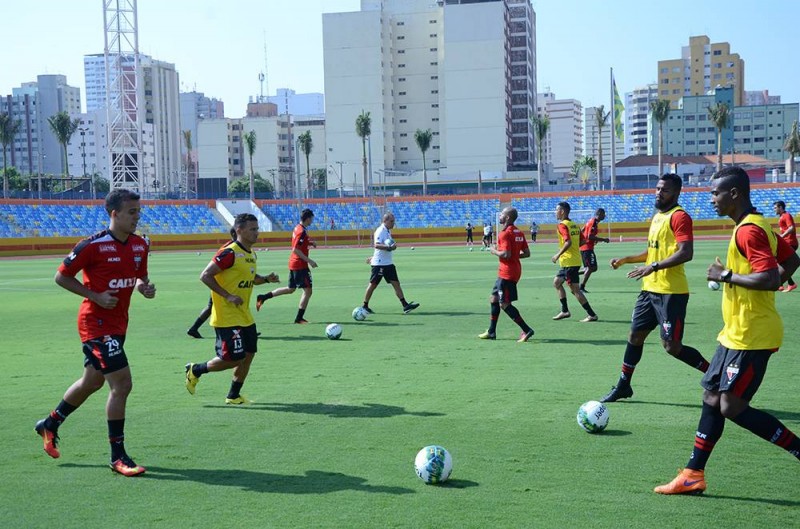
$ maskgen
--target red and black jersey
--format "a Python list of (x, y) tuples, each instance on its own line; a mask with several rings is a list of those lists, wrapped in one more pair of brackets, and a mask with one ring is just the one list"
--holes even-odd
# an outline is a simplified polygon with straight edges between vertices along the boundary
[(144, 278), (148, 276), (147, 267), (148, 247), (143, 238), (133, 234), (129, 236), (126, 242), (122, 242), (113, 237), (110, 231), (105, 230), (80, 241), (57, 269), (62, 275), (74, 277), (83, 270), (83, 285), (94, 292), (103, 292), (109, 290), (116, 290), (117, 304), (113, 309), (105, 309), (85, 298), (81, 304), (78, 315), (78, 327), (82, 343), (106, 335), (125, 335), (128, 323), (128, 310), (132, 294), (138, 278)]
[[(779, 224), (780, 232), (783, 233), (784, 232), (795, 224), (792, 216), (789, 212), (785, 212), (779, 216)], [(788, 243), (791, 248), (798, 249), (798, 241), (797, 236), (795, 230), (782, 238)]]
[(518, 282), (521, 276), (522, 270), (520, 259), (520, 254), (523, 250), (528, 248), (526, 237), (515, 225), (509, 225), (499, 232), (498, 237), (497, 250), (501, 252), (508, 251), (508, 257), (499, 259), (498, 276), (500, 278)]
[(598, 232), (599, 222), (596, 217), (592, 217), (585, 224), (581, 234), (584, 243), (578, 248), (582, 251), (593, 250), (595, 246), (595, 240), (591, 237), (596, 237)]
[[(292, 235), (292, 250), (299, 249), (308, 258), (310, 239), (306, 229), (302, 224), (298, 224), (294, 229)], [(304, 261), (292, 251), (288, 260), (289, 270), (303, 270), (308, 269), (308, 263)]]

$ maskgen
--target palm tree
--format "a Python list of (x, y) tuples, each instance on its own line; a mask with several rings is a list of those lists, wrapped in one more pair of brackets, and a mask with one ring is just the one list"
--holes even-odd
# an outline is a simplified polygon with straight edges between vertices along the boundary
[(67, 153), (67, 145), (70, 141), (71, 137), (78, 128), (80, 121), (78, 118), (72, 119), (66, 111), (62, 111), (48, 118), (48, 122), (57, 140), (62, 145), (64, 160), (65, 176), (69, 179), (69, 173)]
[(432, 137), (432, 133), (431, 129), (422, 130), (418, 128), (415, 132), (414, 137), (416, 143), (422, 154), (423, 166), (423, 196), (427, 195), (427, 183), (426, 160), (426, 152), (430, 147)]
[(361, 114), (357, 118), (355, 124), (356, 132), (362, 141), (362, 158), (363, 174), (364, 196), (367, 197), (368, 181), (368, 171), (366, 145), (367, 136), (368, 138), (371, 133), (371, 120), (370, 113), (362, 110)]
[(717, 144), (718, 158), (716, 171), (718, 172), (722, 170), (722, 155), (723, 157), (721, 138), (722, 130), (728, 128), (730, 119), (730, 107), (725, 103), (719, 103), (714, 106), (707, 109), (709, 118), (714, 124), (717, 129)]
[(187, 173), (187, 198), (188, 196), (189, 188), (193, 188), (194, 181), (192, 177), (193, 175), (192, 170), (193, 166), (192, 161), (192, 149), (193, 145), (192, 138), (192, 134), (191, 130), (183, 130), (182, 135), (187, 153), (186, 169)]
[(652, 118), (658, 123), (659, 127), (658, 161), (658, 176), (662, 175), (663, 167), (662, 163), (663, 149), (663, 127), (666, 120), (671, 109), (669, 100), (656, 99), (650, 102), (650, 110), (652, 114)]
[(601, 105), (595, 109), (595, 118), (598, 130), (597, 137), (597, 172), (598, 178), (597, 189), (601, 189), (602, 179), (603, 160), (602, 155), (602, 129), (607, 125), (610, 114), (610, 111), (605, 113), (604, 105)]
[(250, 194), (250, 200), (254, 201), (255, 187), (253, 165), (253, 158), (256, 148), (257, 140), (255, 131), (252, 130), (243, 136), (250, 163), (250, 176), (249, 180), (250, 184), (249, 190)]
[(312, 195), (313, 185), (311, 177), (310, 164), (309, 158), (312, 151), (313, 144), (310, 130), (299, 135), (298, 138), (299, 147), (301, 151), (305, 156), (307, 168), (307, 190), (308, 196), (310, 199)]
[(783, 147), (784, 150), (788, 152), (789, 158), (788, 177), (792, 180), (795, 170), (794, 158), (800, 154), (800, 134), (798, 131), (798, 121), (795, 119), (791, 131), (787, 137)]
[(12, 120), (10, 115), (6, 113), (0, 113), (0, 143), (2, 143), (3, 149), (3, 197), (8, 199), (9, 189), (9, 185), (7, 165), (7, 151), (8, 145), (13, 143), (14, 138), (18, 131), (21, 125), (21, 122)]
[(544, 141), (548, 133), (550, 125), (550, 118), (546, 115), (541, 118), (537, 116), (531, 116), (531, 120), (534, 127), (534, 131), (536, 135), (536, 139), (538, 151), (538, 191), (541, 192), (542, 174), (542, 168), (545, 158), (543, 148)]

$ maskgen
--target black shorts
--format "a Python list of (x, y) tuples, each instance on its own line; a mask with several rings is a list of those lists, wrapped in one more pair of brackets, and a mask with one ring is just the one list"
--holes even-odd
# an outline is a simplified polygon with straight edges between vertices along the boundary
[(483, 236), (483, 241), (488, 244), (491, 244), (492, 242), (492, 234), (488, 234)]
[(492, 296), (496, 296), (500, 303), (512, 303), (518, 299), (517, 287), (517, 283), (508, 279), (498, 278), (492, 290)]
[(638, 297), (632, 313), (631, 331), (652, 331), (656, 326), (660, 326), (660, 336), (663, 341), (682, 341), (684, 330), (686, 310), (690, 294), (663, 294), (641, 291)]
[(376, 266), (371, 266), (371, 274), (369, 282), (372, 284), (379, 284), (383, 278), (388, 282), (399, 281), (395, 265)]
[(597, 263), (596, 256), (594, 250), (582, 250), (580, 251), (583, 264), (584, 267), (592, 270), (593, 271), (597, 269)]
[(243, 360), (247, 353), (257, 353), (257, 333), (256, 324), (245, 327), (215, 327), (216, 337), (216, 345), (215, 343), (216, 356), (225, 361), (236, 361)]
[(473, 235), (472, 230), (469, 230), (466, 232), (467, 242), (473, 242)]
[(310, 272), (307, 268), (302, 270), (290, 270), (289, 273), (288, 288), (312, 288), (312, 277)]
[(719, 344), (708, 369), (701, 381), (701, 386), (707, 390), (715, 392), (730, 392), (747, 401), (751, 400), (757, 391), (766, 372), (768, 362), (773, 351), (767, 350), (739, 350), (729, 349)]
[(88, 367), (90, 365), (104, 374), (108, 374), (123, 369), (129, 365), (124, 349), (125, 335), (107, 335), (102, 337), (91, 339), (83, 343), (83, 352), (85, 356), (84, 367)]
[(534, 242), (536, 242), (537, 237), (537, 233), (536, 232), (532, 232), (534, 233), (531, 233), (531, 240)]
[(561, 278), (565, 280), (567, 284), (571, 285), (574, 284), (578, 284), (580, 281), (579, 272), (580, 266), (571, 266), (569, 267), (562, 267), (558, 272), (556, 276), (557, 278)]

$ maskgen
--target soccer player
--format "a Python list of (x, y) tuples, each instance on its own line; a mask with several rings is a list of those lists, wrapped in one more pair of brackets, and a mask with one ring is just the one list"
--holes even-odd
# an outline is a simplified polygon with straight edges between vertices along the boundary
[(294, 228), (292, 236), (292, 250), (288, 261), (289, 269), (289, 275), (288, 286), (279, 288), (262, 295), (257, 295), (256, 308), (258, 312), (265, 301), (278, 296), (294, 293), (297, 288), (302, 288), (303, 292), (300, 299), (298, 311), (294, 323), (299, 324), (305, 324), (309, 323), (304, 317), (312, 292), (312, 278), (309, 268), (317, 268), (317, 263), (309, 257), (309, 246), (317, 248), (317, 243), (308, 236), (307, 229), (314, 221), (314, 212), (308, 208), (302, 210), (299, 224)]
[(392, 238), (390, 231), (395, 226), (395, 217), (390, 211), (384, 214), (382, 223), (375, 231), (373, 237), (373, 255), (369, 261), (371, 265), (371, 274), (364, 298), (363, 307), (370, 315), (375, 313), (369, 306), (369, 302), (374, 291), (383, 278), (393, 287), (396, 295), (402, 304), (403, 312), (407, 314), (419, 307), (419, 303), (413, 302), (407, 302), (400, 284), (395, 265), (393, 263), (392, 253), (397, 247)]
[[(792, 215), (786, 211), (786, 206), (784, 201), (778, 200), (773, 205), (775, 214), (779, 216), (779, 221), (780, 237), (786, 241), (793, 250), (798, 250), (798, 241), (796, 233), (794, 221)], [(786, 287), (781, 286), (777, 289), (784, 292), (790, 292), (798, 287), (791, 277), (788, 277)]]
[(558, 227), (558, 233), (560, 246), (559, 250), (551, 259), (553, 263), (559, 263), (561, 267), (554, 280), (554, 284), (561, 306), (561, 311), (552, 320), (559, 320), (571, 317), (566, 296), (566, 292), (563, 286), (565, 281), (573, 294), (587, 313), (586, 317), (580, 322), (596, 322), (598, 318), (579, 286), (579, 270), (581, 262), (579, 251), (581, 240), (581, 231), (575, 223), (569, 219), (570, 205), (566, 202), (559, 202), (556, 208), (556, 217), (559, 222)]
[(186, 363), (185, 385), (190, 394), (194, 394), (200, 377), (206, 373), (233, 369), (233, 378), (229, 392), (225, 400), (226, 404), (241, 405), (249, 402), (240, 392), (247, 376), (254, 356), (257, 351), (257, 330), (249, 304), (253, 286), (279, 281), (274, 272), (265, 277), (256, 273), (257, 257), (252, 248), (258, 238), (258, 219), (249, 212), (236, 215), (233, 228), (237, 238), (219, 249), (201, 274), (200, 279), (211, 290), (212, 302), (211, 324), (216, 334), (216, 356), (205, 363)]
[[(713, 177), (711, 183), (711, 197), (713, 206), (718, 215), (730, 217), (735, 223), (724, 267), (718, 258), (708, 267), (707, 279), (723, 283), (722, 311), (723, 327), (717, 338), (719, 344), (708, 370), (702, 379), (703, 403), (692, 454), (684, 470), (670, 483), (656, 487), (654, 491), (661, 494), (700, 494), (707, 488), (704, 470), (714, 447), (721, 437), (727, 419), (785, 450), (800, 460), (800, 442), (793, 432), (771, 414), (751, 407), (750, 402), (762, 383), (770, 358), (782, 345), (783, 325), (775, 306), (774, 292), (782, 280), (791, 275), (800, 266), (800, 259), (787, 243), (773, 232), (769, 222), (755, 210), (750, 199), (750, 186), (748, 174), (740, 167), (726, 167)], [(738, 467), (742, 469), (746, 462), (737, 460)]]
[(521, 276), (522, 270), (520, 259), (530, 257), (530, 251), (523, 232), (514, 225), (518, 214), (516, 208), (508, 207), (501, 212), (500, 221), (502, 228), (498, 235), (498, 241), (496, 247), (490, 247), (489, 251), (499, 259), (498, 276), (490, 297), (490, 323), (487, 331), (478, 336), (482, 339), (496, 340), (496, 329), (501, 308), (521, 329), (521, 334), (517, 342), (527, 342), (534, 334), (534, 330), (524, 321), (516, 307), (512, 303), (518, 299), (517, 292), (517, 284)]
[(535, 220), (532, 219), (530, 225), (530, 229), (531, 239), (532, 243), (536, 243), (539, 227)]
[(474, 228), (471, 222), (467, 222), (465, 229), (466, 233), (466, 240), (467, 246), (474, 246), (473, 237), (473, 232)]
[(584, 293), (588, 293), (585, 287), (592, 273), (597, 271), (597, 262), (594, 247), (598, 241), (608, 243), (610, 242), (609, 238), (599, 237), (598, 234), (599, 223), (605, 219), (605, 210), (599, 207), (592, 218), (587, 221), (582, 231), (582, 235), (584, 243), (580, 246), (580, 250), (583, 267), (583, 278), (580, 284), (580, 291)]
[(652, 330), (659, 326), (662, 345), (666, 352), (690, 366), (705, 373), (709, 364), (698, 350), (682, 343), (686, 312), (689, 296), (689, 288), (683, 265), (693, 258), (693, 244), (692, 219), (678, 203), (682, 184), (681, 177), (675, 174), (665, 174), (657, 181), (655, 207), (658, 211), (651, 220), (646, 251), (635, 255), (611, 259), (610, 264), (614, 270), (627, 263), (648, 263), (629, 272), (626, 277), (642, 281), (641, 291), (634, 307), (628, 341), (624, 354), (621, 372), (617, 385), (600, 400), (604, 402), (612, 402), (632, 396), (631, 378), (642, 356), (644, 342)]
[[(139, 195), (129, 190), (115, 189), (106, 196), (105, 204), (110, 220), (108, 228), (79, 242), (59, 267), (54, 281), (63, 288), (83, 298), (78, 314), (78, 328), (85, 358), (83, 375), (69, 387), (60, 403), (47, 417), (35, 423), (35, 432), (42, 437), (45, 452), (54, 459), (60, 457), (58, 431), (63, 422), (93, 394), (108, 383), (109, 393), (106, 408), (109, 439), (111, 447), (111, 470), (126, 476), (135, 476), (145, 472), (145, 468), (136, 464), (127, 453), (124, 446), (124, 432), (126, 401), (132, 387), (131, 372), (124, 348), (128, 321), (128, 310), (133, 292), (137, 291), (148, 299), (155, 298), (156, 286), (149, 282), (147, 265), (148, 249), (144, 239), (135, 234), (141, 211)], [(83, 284), (75, 277), (83, 270)]]
[(483, 246), (481, 251), (488, 251), (491, 247), (493, 236), (493, 230), (492, 225), (488, 222), (484, 222), (483, 231), (483, 240), (482, 238)]

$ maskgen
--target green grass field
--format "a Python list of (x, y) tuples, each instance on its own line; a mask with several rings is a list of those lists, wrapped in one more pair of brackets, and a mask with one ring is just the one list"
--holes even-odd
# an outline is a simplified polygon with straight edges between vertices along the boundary
[[(404, 316), (390, 286), (381, 285), (370, 303), (377, 314), (360, 324), (349, 315), (362, 300), (369, 272), (364, 249), (319, 250), (307, 326), (292, 325), (300, 293), (271, 300), (256, 316), (263, 337), (243, 393), (256, 402), (248, 407), (224, 406), (230, 373), (205, 375), (193, 397), (183, 387), (183, 364), (208, 360), (213, 355), (213, 330), (203, 327), (204, 340), (193, 340), (184, 333), (207, 302), (208, 292), (197, 277), (213, 253), (153, 253), (149, 272), (159, 291), (154, 301), (135, 294), (126, 349), (135, 381), (129, 400), (125, 444), (134, 459), (149, 469), (143, 478), (124, 478), (109, 471), (103, 388), (61, 427), (61, 459), (47, 458), (32, 425), (52, 409), (81, 370), (82, 358), (75, 322), (79, 299), (52, 283), (57, 258), (0, 261), (0, 333), (4, 347), (0, 401), (0, 519), (3, 527), (316, 527), (351, 528), (684, 527), (799, 527), (799, 463), (786, 452), (729, 423), (707, 467), (708, 492), (702, 497), (664, 497), (652, 493), (653, 486), (671, 480), (691, 452), (701, 401), (700, 374), (664, 353), (653, 332), (633, 381), (634, 399), (610, 405), (610, 427), (601, 435), (584, 434), (574, 419), (580, 403), (603, 396), (617, 379), (638, 284), (606, 266), (611, 257), (640, 252), (644, 244), (615, 243), (597, 248), (601, 269), (589, 282), (589, 300), (601, 318), (596, 324), (578, 323), (585, 313), (570, 295), (571, 320), (551, 321), (560, 308), (552, 285), (554, 244), (537, 244), (525, 264), (518, 307), (537, 332), (531, 343), (517, 344), (518, 329), (503, 313), (494, 343), (475, 338), (488, 325), (488, 296), (496, 276), (496, 257), (458, 247), (399, 249), (394, 257), (407, 298), (422, 303), (416, 312)], [(754, 405), (772, 412), (800, 433), (798, 329), (800, 291), (776, 295), (786, 328), (783, 350), (775, 356)], [(715, 255), (724, 255), (724, 242), (699, 242), (688, 270), (692, 289), (685, 340), (711, 360), (721, 322), (720, 293), (707, 290), (704, 271)], [(443, 444), (455, 458), (452, 479), (443, 486), (426, 486), (414, 475), (413, 458), (422, 445)], [(285, 281), (287, 251), (259, 252), (259, 271), (277, 271)], [(323, 328), (332, 321), (344, 324), (342, 340), (326, 340)]]

